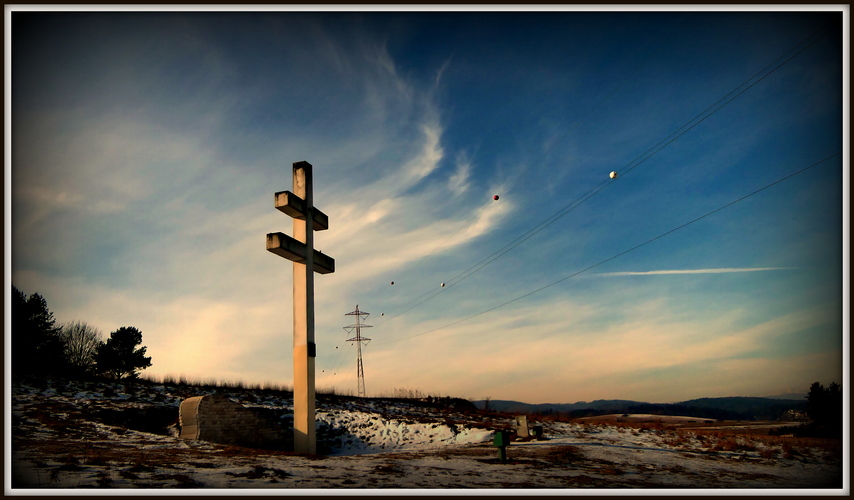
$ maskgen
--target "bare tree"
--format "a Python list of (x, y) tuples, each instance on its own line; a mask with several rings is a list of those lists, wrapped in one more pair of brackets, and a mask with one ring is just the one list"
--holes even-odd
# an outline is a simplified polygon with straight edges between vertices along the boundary
[(72, 368), (80, 372), (89, 372), (94, 368), (95, 362), (95, 358), (99, 345), (103, 344), (101, 332), (95, 328), (81, 321), (77, 321), (63, 325), (62, 330), (62, 335), (65, 342), (65, 353), (66, 359)]

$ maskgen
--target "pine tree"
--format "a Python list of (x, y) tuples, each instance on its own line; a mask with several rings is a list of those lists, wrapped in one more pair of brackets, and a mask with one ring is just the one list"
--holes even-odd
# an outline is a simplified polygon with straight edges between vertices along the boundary
[(28, 375), (60, 375), (66, 373), (67, 365), (64, 355), (64, 343), (61, 333), (61, 328), (57, 326), (52, 312), (48, 309), (46, 299), (37, 293), (27, 296), (13, 285), (12, 292), (12, 328), (11, 332), (12, 346), (11, 360), (13, 376)]
[(146, 347), (135, 347), (142, 343), (142, 333), (136, 327), (122, 327), (110, 334), (110, 338), (104, 343), (99, 345), (95, 356), (96, 370), (107, 377), (118, 379), (139, 377), (137, 371), (151, 366), (151, 357), (145, 357)]
[(813, 429), (822, 435), (833, 437), (841, 436), (842, 430), (843, 408), (843, 396), (841, 384), (833, 382), (826, 388), (818, 382), (811, 384), (807, 399), (807, 412), (812, 422)]

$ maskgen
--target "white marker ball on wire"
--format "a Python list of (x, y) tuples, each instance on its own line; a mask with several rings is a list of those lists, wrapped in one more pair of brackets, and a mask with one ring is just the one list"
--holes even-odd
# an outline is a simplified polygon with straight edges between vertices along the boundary
[(617, 178), (618, 175), (616, 171), (612, 171), (609, 175), (610, 178), (613, 179)]

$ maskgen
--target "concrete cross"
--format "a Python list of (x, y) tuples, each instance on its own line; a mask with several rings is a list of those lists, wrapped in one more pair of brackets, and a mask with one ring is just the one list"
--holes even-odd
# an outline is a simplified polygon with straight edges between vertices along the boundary
[(316, 453), (315, 388), (315, 364), (316, 348), (314, 340), (314, 272), (325, 274), (334, 272), (334, 259), (313, 248), (313, 232), (328, 229), (328, 217), (313, 206), (312, 181), (312, 165), (304, 161), (293, 163), (293, 192), (285, 191), (275, 193), (275, 207), (293, 218), (294, 238), (281, 233), (267, 233), (266, 249), (293, 262), (293, 304), (294, 412), (294, 452)]

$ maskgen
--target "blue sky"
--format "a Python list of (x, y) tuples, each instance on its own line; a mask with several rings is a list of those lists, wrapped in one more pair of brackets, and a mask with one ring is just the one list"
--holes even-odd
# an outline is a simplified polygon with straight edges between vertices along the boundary
[(475, 399), (511, 399), (535, 403), (620, 398), (666, 403), (701, 397), (760, 396), (806, 391), (811, 382), (842, 382), (847, 372), (847, 251), (848, 130), (842, 46), (847, 33), (848, 11), (758, 12), (641, 11), (459, 12), (12, 12), (8, 180), (7, 285), (44, 296), (59, 322), (84, 321), (106, 334), (122, 326), (139, 327), (153, 363), (146, 375), (285, 383), (292, 381), (292, 265), (264, 249), (266, 232), (291, 232), (291, 220), (273, 208), (273, 193), (291, 188), (291, 164), (302, 159), (314, 165), (315, 205), (330, 217), (329, 231), (315, 233), (316, 247), (336, 259), (336, 273), (316, 276), (317, 386), (356, 393), (356, 348), (345, 341), (354, 306), (371, 313), (363, 355), (368, 395), (384, 395), (402, 388)]

